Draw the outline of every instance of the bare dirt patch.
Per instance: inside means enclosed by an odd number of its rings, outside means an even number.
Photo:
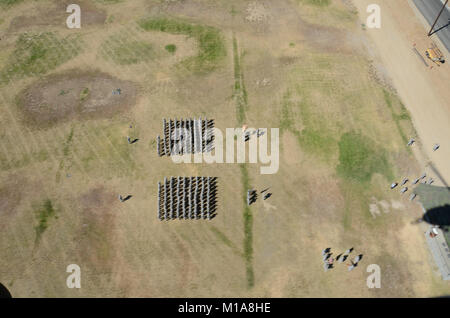
[[[330,53],[347,53],[347,54],[355,52],[354,48],[356,43],[352,43],[349,41],[350,37],[357,38],[353,35],[351,35],[347,32],[336,28],[314,24],[309,23],[301,19],[299,19],[300,26],[302,33],[308,44],[317,49],[323,51]]]
[[[21,193],[23,189],[23,179],[15,175],[8,175],[8,181],[0,183],[0,230],[8,223],[8,219],[15,213],[16,209],[20,202],[22,197]]]
[[[104,271],[111,268],[114,258],[114,250],[110,243],[114,241],[113,234],[115,221],[114,212],[112,206],[116,199],[114,194],[107,191],[103,186],[99,186],[81,195],[79,199],[81,210],[81,220],[80,247],[79,251],[82,259],[90,264],[97,271]]]
[[[20,93],[18,97],[18,106],[23,115],[26,122],[38,127],[47,127],[57,123],[77,119],[104,118],[110,117],[117,113],[125,111],[135,105],[137,90],[132,82],[120,80],[104,73],[82,72],[74,70],[59,74],[50,76],[30,86]],[[120,94],[117,93],[116,89],[120,89]]]
[[[246,11],[247,15],[246,14],[245,20],[251,22],[262,22],[266,20],[270,19],[271,15],[270,12],[263,3],[258,2],[254,1],[254,2],[248,4]]]

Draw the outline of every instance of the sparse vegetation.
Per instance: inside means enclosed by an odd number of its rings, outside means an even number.
[[[84,101],[89,95],[89,89],[87,88],[85,88],[81,91],[80,96],[80,101]]]
[[[12,160],[8,160],[5,154],[0,153],[0,171],[7,171],[12,169],[16,169],[25,167],[34,162],[44,162],[49,158],[49,154],[47,150],[41,149],[42,150],[34,151],[31,153],[25,153],[18,157]]]
[[[237,115],[237,120],[239,125],[242,125],[245,119],[245,113],[247,106],[247,93],[245,87],[244,79],[243,74],[241,71],[240,60],[240,54],[238,50],[237,42],[235,37],[233,37],[233,50],[234,72],[234,90],[233,94],[236,101],[236,105],[237,109],[236,111]]]
[[[334,154],[336,146],[336,141],[333,137],[332,134],[327,131],[326,128],[322,129],[322,130],[310,128],[305,128],[297,135],[299,139],[300,144],[304,147],[305,150],[322,155],[327,156]]]
[[[69,154],[70,149],[72,142],[74,131],[73,127],[72,127],[68,136],[64,144],[63,151],[64,156],[68,156]]]
[[[293,93],[289,90],[284,93],[281,107],[280,124],[280,128],[282,132],[286,131],[290,131],[296,136],[298,141],[302,148],[309,152],[320,156],[326,159],[332,157],[335,153],[337,149],[337,142],[332,132],[328,129],[326,124],[316,127],[316,121],[311,118],[312,116],[308,109],[307,100],[295,103],[291,100]],[[300,112],[303,125],[303,130],[295,126],[295,116],[292,109],[298,109]]]
[[[149,61],[155,57],[155,53],[152,44],[142,41],[131,39],[125,36],[114,35],[110,37],[102,44],[101,49],[102,54],[105,59],[110,60],[117,64],[122,65],[129,65],[136,64]]]
[[[169,44],[165,46],[165,50],[169,52],[170,53],[175,53],[176,49],[177,49],[176,45],[172,44]]]
[[[385,175],[388,179],[392,179],[392,173],[384,150],[376,146],[375,142],[360,134],[355,132],[349,132],[342,135],[338,144],[339,148],[339,163],[337,167],[338,175],[347,179],[363,182],[369,181],[374,173],[379,173]]]
[[[248,288],[252,288],[254,285],[253,258],[253,216],[252,212],[250,208],[247,204],[246,196],[247,192],[250,188],[249,177],[247,169],[246,164],[241,164],[240,166],[242,183],[243,185],[243,197],[244,211],[243,215],[244,219],[244,256],[246,263],[246,270],[247,284]]]
[[[215,226],[211,226],[211,230],[221,242],[222,242],[236,253],[241,256],[242,256],[242,254],[232,241],[221,231],[216,227]]]
[[[38,242],[42,235],[48,227],[49,225],[49,220],[53,217],[55,216],[55,209],[54,209],[52,201],[50,199],[46,199],[41,205],[36,208],[34,212],[36,216],[38,223],[39,224],[35,227],[36,235],[36,242]]]
[[[331,4],[331,0],[300,0],[300,1],[310,5],[312,5],[320,7],[325,7],[330,5]]]
[[[411,223],[421,211],[408,198],[412,188],[402,197],[397,190],[389,191],[391,168],[396,181],[422,173],[399,134],[393,117],[409,138],[410,121],[397,97],[368,74],[371,58],[363,52],[359,24],[350,21],[351,6],[335,1],[310,6],[306,0],[253,2],[150,1],[143,10],[141,1],[124,1],[116,6],[113,1],[94,0],[95,7],[82,7],[82,28],[53,34],[59,41],[48,40],[45,32],[21,45],[21,52],[12,39],[20,38],[19,30],[55,31],[54,18],[43,9],[55,7],[54,0],[23,2],[24,10],[38,8],[32,15],[41,18],[34,26],[33,17],[22,20],[22,4],[12,9],[1,27],[8,37],[1,40],[0,75],[8,79],[0,88],[0,263],[6,282],[13,281],[16,297],[205,297],[391,297],[448,295],[448,286],[439,282],[426,251],[419,249],[423,234]],[[272,175],[260,175],[261,160],[256,164],[175,164],[167,157],[157,158],[156,136],[163,134],[161,119],[194,117],[214,119],[218,127],[281,127],[279,171]],[[167,176],[218,176],[217,215],[212,221],[187,220],[160,222],[157,217],[157,183]],[[364,255],[363,263],[349,274],[342,263],[329,273],[322,272],[320,250],[330,245],[334,256],[352,246]],[[61,266],[75,262],[83,268],[82,290],[69,289],[54,275],[65,276]],[[75,57],[60,63],[74,43],[58,44],[63,34],[77,34],[87,47]],[[374,263],[382,267],[382,289],[367,289],[365,266]],[[99,7],[109,24],[87,24]],[[246,203],[246,191],[251,188],[258,190],[258,200],[249,207]],[[138,21],[152,23],[141,28],[135,21],[151,10],[152,18]],[[118,194],[134,196],[123,204],[118,199]],[[40,74],[24,74],[23,69],[40,70]],[[126,136],[140,141],[129,145]],[[16,60],[19,67],[7,74]],[[159,18],[158,14],[171,14],[171,18]],[[386,203],[392,213],[382,210]],[[265,201],[264,193],[274,193]],[[15,20],[14,28],[5,24]],[[374,204],[381,210],[372,213]],[[59,61],[55,68],[51,59]]]
[[[192,57],[185,59],[182,63],[183,66],[190,70],[197,71],[211,71],[216,68],[218,63],[226,54],[224,40],[219,30],[212,27],[195,24],[190,23],[169,18],[149,18],[140,21],[140,25],[144,30],[166,32],[173,34],[183,34],[189,37],[195,38],[198,42],[199,48],[199,52],[197,56]]]
[[[8,6],[16,4],[21,2],[24,0],[0,0],[0,6]]]
[[[82,119],[108,117],[112,116],[117,112],[122,112],[134,105],[135,95],[136,90],[132,82],[122,81],[100,72],[80,72],[77,70],[70,71],[48,76],[28,86],[16,96],[16,100],[17,109],[21,114],[21,119],[22,123],[34,128],[48,128],[55,125],[75,118]],[[113,97],[111,87],[115,89],[119,87],[122,89],[122,93]],[[52,93],[44,95],[41,92],[47,90]],[[70,94],[61,94],[62,91],[67,92],[73,92]],[[108,102],[98,102],[106,100]]]
[[[399,133],[402,139],[405,144],[408,142],[408,138],[405,133],[404,130],[401,125],[401,121],[406,121],[410,122],[412,120],[411,119],[408,112],[404,106],[400,101],[396,100],[397,104],[398,104],[397,108],[398,110],[397,111],[394,107],[393,100],[395,97],[390,93],[384,89],[383,90],[384,98],[387,106],[390,111],[396,125]]]
[[[35,76],[45,74],[54,69],[58,66],[70,60],[81,52],[81,47],[79,38],[75,36],[69,36],[64,38],[60,38],[55,34],[51,32],[45,32],[43,33],[25,33],[20,35],[16,43],[15,49],[8,59],[6,65],[0,70],[0,83],[4,84],[15,78],[20,78],[24,76]]]

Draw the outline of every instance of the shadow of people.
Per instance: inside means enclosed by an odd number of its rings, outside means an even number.
[[[439,207],[433,208],[429,210],[424,214],[423,219],[426,222],[432,225],[443,226],[449,226],[450,224],[450,205],[446,204],[446,205]]]
[[[124,202],[132,198],[132,195],[127,195],[125,198],[124,197],[122,202]]]
[[[4,285],[0,283],[0,298],[4,299],[7,298],[12,298],[12,297],[11,293],[8,290]]]
[[[140,139],[136,138],[129,143],[132,144],[133,144],[139,141],[139,140]]]

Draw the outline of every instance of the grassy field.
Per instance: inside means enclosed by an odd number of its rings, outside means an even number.
[[[411,223],[422,213],[419,207],[397,192],[388,190],[391,183],[405,175],[420,173],[418,164],[404,142],[415,133],[408,113],[395,93],[374,75],[372,62],[364,46],[365,34],[358,23],[354,8],[335,0],[229,1],[90,1],[90,14],[106,12],[106,20],[69,31],[62,22],[11,30],[11,20],[27,11],[45,20],[44,12],[57,8],[56,1],[34,1],[22,0],[0,11],[0,148],[0,282],[16,297],[143,297],[387,297],[436,296],[450,293],[450,289],[435,273],[419,227]],[[174,164],[170,158],[157,156],[155,138],[162,133],[162,119],[201,117],[213,118],[217,128],[243,127],[280,128],[280,169],[275,175],[260,175],[260,164]],[[157,183],[169,176],[218,176],[218,216],[211,221],[159,221],[157,217]],[[364,256],[360,266],[350,273],[343,263],[327,273],[323,271],[321,251],[330,246],[335,255],[352,247]],[[67,289],[65,267],[74,263],[82,267],[82,289]],[[374,290],[366,288],[367,265],[378,264],[382,270],[382,289]],[[269,187],[272,197],[246,206],[246,191],[251,188],[260,191]],[[35,125],[27,116],[41,116],[50,124]],[[133,195],[129,201],[119,202],[118,195]],[[373,214],[370,207],[376,205],[383,213]],[[129,145],[126,136],[140,140]],[[121,87],[121,96],[111,93]]]
[[[141,20],[139,24],[144,30],[165,32],[173,34],[179,34],[194,38],[198,43],[198,54],[194,57],[192,57],[183,61],[183,65],[190,71],[210,71],[214,69],[218,61],[226,55],[224,43],[221,33],[216,29],[212,27],[189,23],[169,18],[161,18],[150,18]]]
[[[14,50],[0,72],[0,83],[7,83],[13,79],[28,76],[37,76],[45,74],[71,59],[80,53],[81,49],[81,45],[78,41],[76,37],[72,36],[65,38],[60,38],[52,32],[46,32],[35,34],[23,33],[17,39]]]

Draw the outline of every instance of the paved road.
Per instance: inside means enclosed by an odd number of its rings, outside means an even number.
[[[439,235],[433,238],[430,238],[429,234],[431,227],[426,233],[426,239],[432,254],[444,280],[450,280],[450,251],[448,246],[445,240],[444,234],[439,228],[438,231]]]
[[[414,3],[419,10],[431,26],[439,13],[444,3],[440,0],[413,0]],[[439,30],[439,31],[435,33],[440,39],[443,43],[447,49],[450,54],[450,1],[446,8],[440,17],[435,27],[434,26],[434,31]],[[443,28],[440,30],[438,29]]]

